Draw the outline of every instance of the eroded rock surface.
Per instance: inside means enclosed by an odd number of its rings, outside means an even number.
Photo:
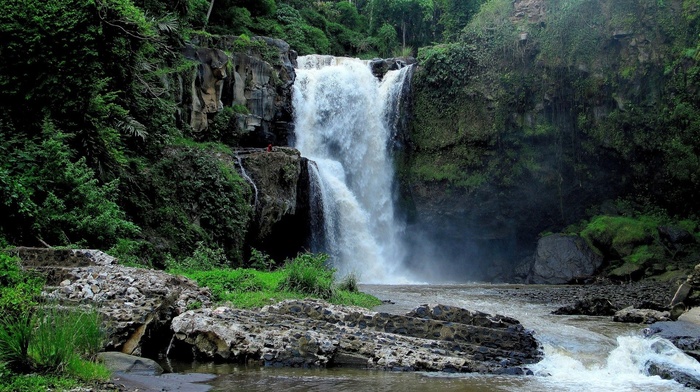
[[[172,327],[180,344],[191,346],[200,357],[233,361],[254,360],[270,366],[319,367],[344,365],[393,370],[417,370],[523,374],[528,371],[522,367],[542,359],[537,341],[518,321],[507,317],[490,315],[442,305],[431,306],[423,305],[407,315],[397,315],[373,312],[362,308],[332,305],[322,301],[310,300],[290,300],[255,311],[224,307],[189,311],[175,318]]]
[[[108,336],[105,349],[116,350],[129,354],[141,355],[144,344],[148,344],[149,335],[158,336],[157,331],[167,330],[171,319],[193,305],[206,306],[211,303],[209,290],[198,287],[194,281],[159,271],[117,265],[114,258],[100,251],[94,250],[61,250],[34,248],[18,248],[13,251],[21,258],[23,267],[38,270],[48,278],[43,294],[47,298],[65,304],[83,304],[94,305],[105,318]],[[167,333],[161,337],[169,340],[171,335]]]

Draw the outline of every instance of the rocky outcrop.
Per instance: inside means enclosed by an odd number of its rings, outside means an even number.
[[[696,306],[700,305],[700,264],[695,266],[694,270],[682,284],[678,288],[671,302],[671,307],[675,307],[682,306],[680,307]]]
[[[296,53],[285,41],[266,37],[252,37],[251,42],[264,42],[269,48],[270,54],[263,55],[260,50],[246,50],[236,45],[236,41],[242,38],[233,36],[207,37],[193,37],[192,41],[195,46],[183,49],[183,53],[186,57],[199,62],[193,78],[183,78],[192,82],[191,96],[184,96],[179,101],[184,110],[189,113],[189,123],[195,133],[211,131],[210,127],[215,121],[216,116],[226,109],[226,117],[215,131],[218,138],[249,147],[263,147],[270,143],[277,145],[289,145],[293,134],[293,112],[291,98],[291,91],[295,76]],[[187,89],[181,89],[183,94],[188,95]]]
[[[108,336],[104,348],[130,354],[140,355],[152,349],[154,345],[166,345],[157,339],[170,339],[171,333],[161,333],[168,330],[171,318],[194,306],[207,306],[211,302],[209,290],[198,287],[192,280],[158,271],[117,265],[114,258],[96,250],[60,250],[36,248],[17,248],[12,252],[21,258],[23,267],[38,270],[48,278],[43,294],[48,299],[64,304],[94,305],[104,317]]]
[[[234,309],[225,307],[189,311],[173,319],[172,327],[179,342],[175,344],[186,351],[191,347],[200,357],[219,360],[259,362],[267,366],[320,367],[333,366],[356,366],[392,370],[446,371],[523,374],[528,371],[523,366],[539,361],[542,357],[537,341],[518,321],[507,317],[490,315],[442,305],[432,306],[425,305],[404,316],[373,312],[357,307],[332,305],[322,301],[310,300],[292,300],[265,307],[258,311]]]
[[[562,284],[589,279],[603,266],[603,257],[598,254],[588,245],[584,239],[578,236],[572,236],[560,234],[555,234],[539,239],[533,265],[529,277],[529,282],[537,284]]]
[[[268,254],[279,261],[294,256],[308,245],[310,235],[309,184],[307,167],[308,162],[296,149],[283,147],[273,147],[268,151],[264,149],[241,150],[237,153],[241,174],[249,180],[255,191],[253,203],[255,212],[248,240],[251,246]]]
[[[235,108],[245,107],[247,113],[237,109],[233,122],[229,124],[229,130],[235,132],[242,146],[261,147],[269,145],[290,145],[293,134],[292,88],[295,78],[296,53],[285,41],[266,37],[253,37],[251,41],[264,42],[273,51],[277,53],[276,58],[266,58],[255,52],[242,53],[236,50],[234,43],[239,37],[222,37],[215,45],[232,52],[230,73],[232,77],[225,82],[223,97],[225,105]]]
[[[221,100],[223,85],[223,81],[227,76],[226,68],[229,58],[222,50],[210,48],[200,48],[188,47],[183,50],[185,57],[199,62],[197,67],[195,76],[192,80],[191,91],[191,106],[190,125],[195,132],[201,132],[208,128],[210,115],[217,113],[223,109],[223,104]]]
[[[514,11],[511,19],[515,22],[524,21],[532,23],[540,23],[545,20],[546,12],[546,5],[544,0],[514,0],[513,3]]]
[[[418,61],[412,57],[397,57],[395,58],[379,59],[381,58],[374,59],[369,62],[370,67],[374,76],[381,80],[387,72],[393,70],[397,70],[416,63]]]

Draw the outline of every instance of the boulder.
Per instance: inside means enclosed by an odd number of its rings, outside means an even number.
[[[697,264],[692,273],[687,277],[686,281],[680,284],[670,304],[671,307],[682,306],[690,307],[700,305],[700,264]]]
[[[412,57],[399,57],[397,58],[393,58],[381,59],[379,58],[371,60],[369,64],[371,69],[374,76],[381,80],[388,71],[397,70],[416,63],[418,61]]]
[[[211,295],[208,289],[199,288],[194,281],[160,271],[116,265],[115,259],[98,250],[68,250],[37,248],[17,248],[13,252],[21,258],[23,267],[38,270],[48,278],[42,295],[46,298],[65,305],[93,305],[104,316],[107,335],[104,349],[120,351],[127,354],[142,355],[145,344],[153,345],[158,343],[164,346],[172,335],[163,332],[168,331],[171,318],[194,306],[208,306],[211,302]],[[165,344],[157,340],[165,340]]]
[[[562,284],[585,280],[599,271],[603,263],[603,257],[595,252],[586,242],[583,238],[573,235],[554,234],[541,238],[538,242],[534,260],[528,279],[530,283],[539,284]]]
[[[155,376],[163,373],[163,368],[156,362],[150,359],[140,357],[113,351],[109,351],[105,352],[97,353],[97,357],[111,372],[119,372]]]
[[[700,360],[700,317],[688,320],[684,319],[680,319],[674,322],[658,322],[651,325],[644,330],[645,335],[650,336],[660,336],[670,341],[678,348],[682,350],[688,355]],[[696,316],[700,314],[700,310],[695,310]]]
[[[538,342],[518,321],[507,317],[486,314],[443,305],[424,305],[405,315],[372,312],[358,307],[333,305],[317,300],[289,300],[255,311],[224,307],[189,311],[175,318],[171,326],[178,341],[175,346],[185,345],[184,350],[194,350],[198,356],[210,359],[233,361],[254,361],[270,366],[313,367],[340,366],[359,366],[378,369],[524,374],[529,371],[523,367],[539,361],[542,357]]]
[[[611,301],[606,298],[601,298],[593,298],[578,300],[572,305],[568,305],[560,308],[552,312],[552,314],[561,315],[579,315],[602,316],[613,316],[617,310]]]
[[[632,307],[628,307],[618,311],[614,314],[613,321],[622,322],[652,324],[661,321],[671,321],[670,314],[668,311],[661,311],[650,309],[637,309]]]
[[[645,363],[645,367],[649,375],[655,375],[665,379],[673,380],[687,387],[700,389],[700,373],[698,370],[698,363],[691,358],[668,360],[663,357],[677,357],[677,350],[672,344],[665,340],[660,339],[653,342],[650,347],[657,355],[652,357]]]

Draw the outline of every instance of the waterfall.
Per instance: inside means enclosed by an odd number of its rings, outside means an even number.
[[[241,170],[241,174],[244,179],[251,184],[254,190],[254,209],[256,209],[258,204],[258,189],[254,181],[250,178],[245,169],[242,163],[242,160],[238,152],[236,152],[235,155],[236,160]]]
[[[293,96],[295,115],[296,146],[304,156],[316,163],[310,166],[310,178],[317,174],[323,209],[324,251],[328,252],[340,275],[355,274],[362,283],[389,283],[406,282],[401,266],[405,255],[402,240],[403,224],[394,218],[393,165],[389,148],[394,118],[390,111],[395,110],[409,68],[388,72],[381,82],[373,75],[366,61],[328,56],[303,56],[298,59],[298,67]]]

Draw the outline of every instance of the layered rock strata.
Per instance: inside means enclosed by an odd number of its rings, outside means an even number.
[[[332,305],[322,301],[310,300],[290,300],[255,311],[224,307],[189,311],[175,318],[171,326],[180,345],[185,344],[202,357],[219,360],[260,362],[267,366],[317,367],[336,366],[356,366],[380,369],[524,374],[529,371],[523,367],[541,360],[542,354],[535,338],[514,319],[468,311],[463,309],[441,305],[431,306],[423,305],[405,316],[373,312],[362,308]]]
[[[161,334],[157,333],[168,329],[172,318],[192,306],[208,306],[211,302],[209,289],[198,287],[194,281],[160,271],[116,265],[116,259],[98,250],[63,250],[32,248],[18,248],[13,251],[21,258],[23,267],[37,270],[47,277],[46,286],[43,293],[44,297],[61,304],[93,305],[104,317],[107,335],[105,348],[129,354],[142,355],[145,346],[163,345],[167,343],[158,342],[152,337],[160,335],[164,339],[170,339],[171,333]]]

